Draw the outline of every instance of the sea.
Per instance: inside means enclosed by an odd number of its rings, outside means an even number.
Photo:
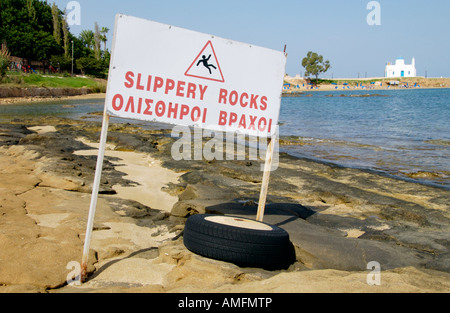
[[[279,126],[280,138],[280,151],[296,157],[309,159],[319,162],[334,164],[338,166],[362,169],[405,180],[413,181],[450,190],[450,89],[404,89],[398,90],[343,90],[306,92],[296,96],[282,98]],[[79,99],[54,102],[19,103],[8,105],[0,105],[0,122],[5,122],[39,116],[52,116],[88,120],[101,120],[104,103],[103,99]],[[129,120],[115,122],[133,122]]]
[[[280,135],[290,144],[279,149],[295,156],[331,163],[341,166],[370,170],[404,179],[440,186],[450,189],[450,89],[401,89],[399,90],[376,90],[372,91],[362,90],[349,91],[313,92],[297,97],[283,98],[280,117]]]

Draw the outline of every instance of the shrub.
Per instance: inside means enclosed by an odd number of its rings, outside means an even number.
[[[4,77],[6,74],[6,72],[10,64],[10,53],[7,48],[3,47],[2,48],[0,51],[0,79]]]
[[[76,64],[77,68],[81,71],[83,75],[92,75],[96,77],[103,78],[106,76],[105,72],[107,69],[107,67],[102,60],[98,60],[92,57],[83,57],[77,60],[76,59]]]

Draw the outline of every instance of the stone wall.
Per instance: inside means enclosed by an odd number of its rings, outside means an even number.
[[[7,87],[2,87],[0,90],[0,98],[5,98],[28,97],[62,97],[82,95],[93,93],[92,89],[86,88],[77,88],[79,89],[71,88],[55,88],[35,87],[29,88]]]

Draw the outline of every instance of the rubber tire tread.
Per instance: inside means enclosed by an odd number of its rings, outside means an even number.
[[[272,228],[270,231],[241,228],[231,226],[217,223],[206,220],[209,216],[216,216],[211,214],[198,214],[189,217],[186,223],[186,227],[187,227],[203,234],[241,242],[247,242],[251,243],[256,242],[262,242],[266,244],[280,245],[289,240],[289,234],[284,230],[276,226],[265,223],[262,223]],[[234,217],[239,219],[243,217]]]
[[[209,215],[193,215],[187,219],[183,237],[185,245],[190,251],[205,257],[232,263],[242,267],[256,267],[271,270],[287,269],[295,260],[295,252],[292,244],[289,239],[289,234],[281,228],[271,225],[272,230],[256,230],[236,227],[220,224],[205,220]]]

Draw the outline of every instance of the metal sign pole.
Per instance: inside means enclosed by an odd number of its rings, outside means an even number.
[[[106,111],[106,104],[105,109],[102,126],[99,149],[94,181],[92,189],[92,193],[90,207],[89,215],[87,225],[84,248],[83,253],[81,267],[81,271],[80,276],[81,282],[84,282],[87,276],[87,266],[92,235],[95,215],[100,183],[102,172],[105,150],[108,129],[109,123],[109,116]]]

